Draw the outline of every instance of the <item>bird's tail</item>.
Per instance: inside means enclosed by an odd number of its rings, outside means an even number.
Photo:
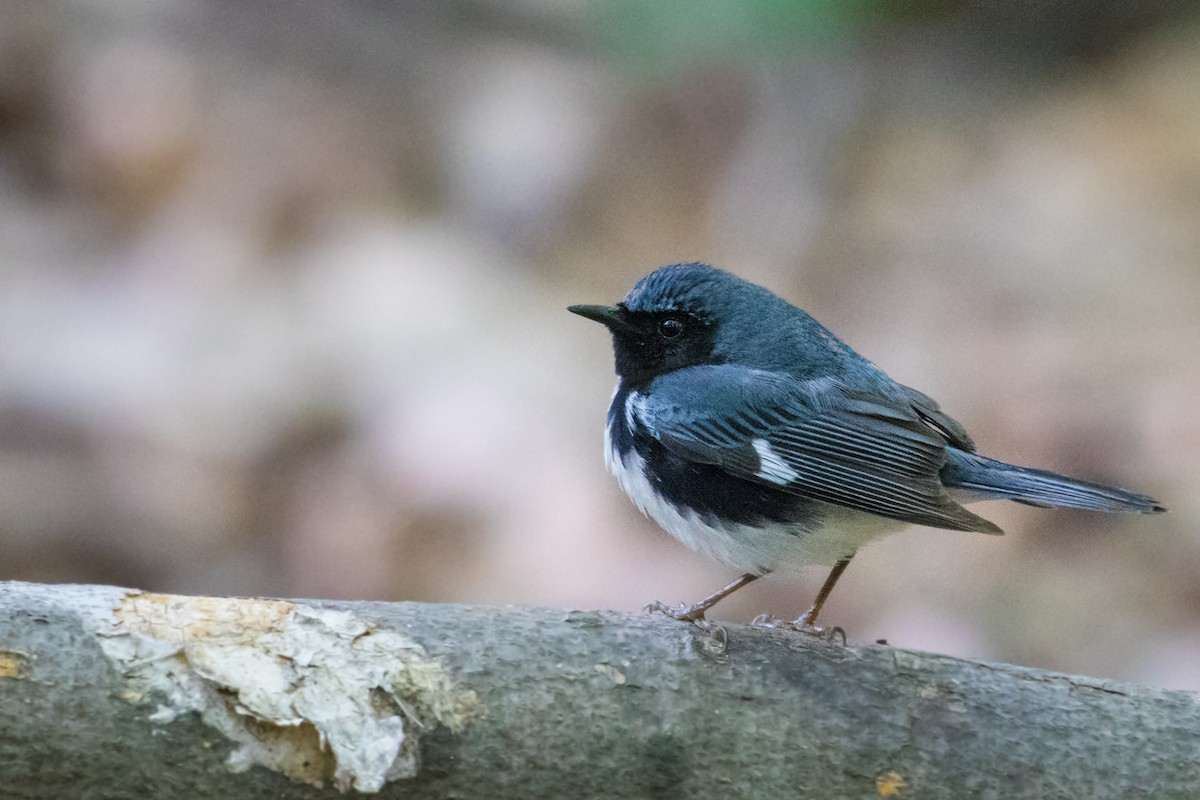
[[[1167,509],[1151,497],[1117,488],[1075,479],[1044,470],[1016,466],[955,448],[948,448],[948,458],[940,474],[943,485],[960,489],[972,499],[1007,499],[1034,506],[1072,508],[1110,512],[1129,511],[1144,513],[1163,512]]]

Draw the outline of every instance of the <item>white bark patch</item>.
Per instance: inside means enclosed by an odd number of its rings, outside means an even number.
[[[96,620],[101,647],[129,681],[124,697],[136,703],[155,698],[162,703],[150,718],[164,724],[187,712],[198,712],[204,721],[238,744],[227,763],[236,772],[260,765],[321,788],[330,779],[341,791],[378,792],[385,782],[417,775],[417,741],[422,731],[443,724],[456,732],[480,709],[475,693],[455,686],[445,669],[415,642],[393,631],[376,628],[347,612],[322,609],[288,602],[242,598],[191,597],[133,593],[124,595],[109,616]]]

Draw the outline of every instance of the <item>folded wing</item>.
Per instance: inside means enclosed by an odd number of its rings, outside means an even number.
[[[797,495],[916,524],[960,530],[1001,533],[999,528],[953,501],[939,479],[948,441],[970,443],[965,431],[927,396],[897,385],[894,397],[847,388],[830,379],[800,381],[781,374],[728,365],[688,368],[656,379],[645,394],[637,397],[632,409],[642,424],[670,451],[685,459],[719,466],[733,477],[768,485]]]

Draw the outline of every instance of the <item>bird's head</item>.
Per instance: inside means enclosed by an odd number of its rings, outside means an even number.
[[[617,374],[630,386],[643,386],[658,376],[691,366],[724,363],[731,360],[742,362],[754,360],[747,348],[756,346],[764,327],[762,315],[777,311],[781,300],[766,290],[726,272],[704,264],[690,263],[662,267],[640,280],[624,299],[613,307],[588,305],[570,306],[569,311],[605,325],[612,332]]]

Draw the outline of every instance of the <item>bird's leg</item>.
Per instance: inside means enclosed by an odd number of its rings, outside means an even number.
[[[834,566],[819,592],[812,606],[799,618],[795,622],[797,626],[815,628],[817,617],[833,588],[851,561],[853,554],[839,560]]]
[[[698,623],[704,620],[705,612],[714,605],[738,589],[752,582],[762,575],[747,572],[724,587],[697,602],[690,605],[682,604],[675,606],[669,606],[659,601],[655,601],[645,607],[644,612],[649,613],[661,613],[680,621],[694,622]]]
[[[830,638],[840,634],[845,641],[845,631],[837,627],[826,629],[815,625],[818,615],[837,582],[846,569],[854,555],[853,553],[837,561],[821,588],[812,606],[797,619],[791,622],[786,622],[764,614],[756,617],[752,624],[757,626],[783,628]]]

